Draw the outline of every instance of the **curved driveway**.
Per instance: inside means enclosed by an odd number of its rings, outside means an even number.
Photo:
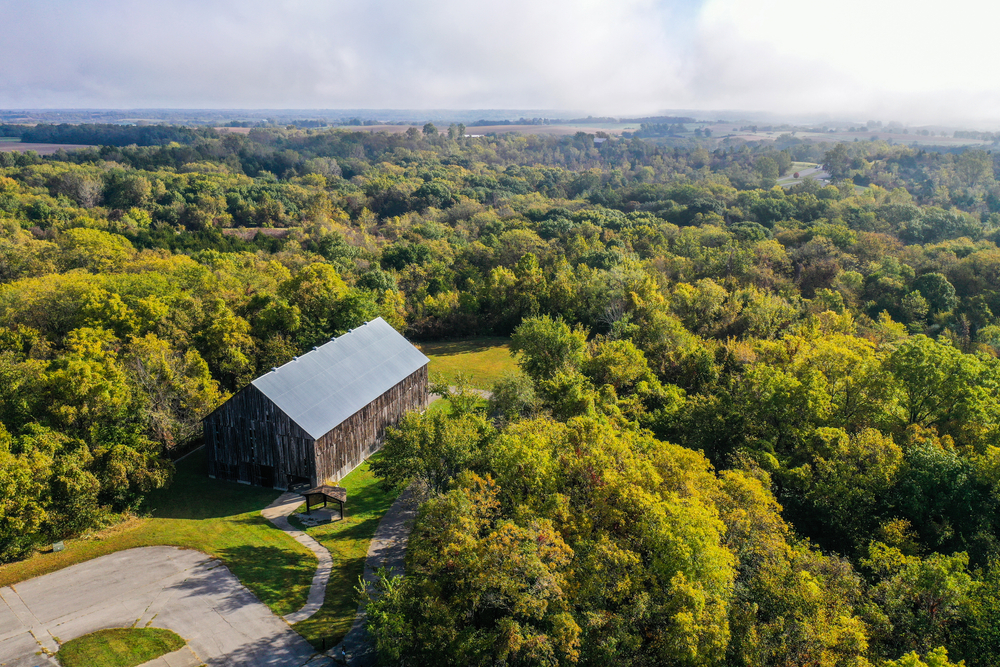
[[[212,666],[253,667],[289,667],[331,665],[329,658],[317,657],[311,646],[238,582],[237,578],[219,561],[200,552],[169,547],[144,547],[111,554],[8,587],[0,588],[0,665],[7,667],[31,667],[57,664],[40,653],[42,647],[54,652],[58,643],[104,628],[153,626],[169,629],[183,637],[201,660]]]

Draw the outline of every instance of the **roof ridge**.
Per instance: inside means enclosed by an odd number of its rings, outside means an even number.
[[[429,362],[423,354],[382,318],[378,317],[255,379],[251,384],[313,438],[320,437],[383,393]],[[335,345],[343,340],[347,345]]]

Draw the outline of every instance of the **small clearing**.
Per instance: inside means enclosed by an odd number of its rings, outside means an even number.
[[[418,344],[418,348],[430,359],[429,370],[432,380],[441,379],[453,385],[460,373],[464,373],[473,387],[489,390],[504,374],[517,371],[517,364],[509,348],[509,338],[477,338],[470,339],[428,342]]]

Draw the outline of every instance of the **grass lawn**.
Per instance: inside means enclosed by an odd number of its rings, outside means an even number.
[[[150,495],[147,502],[150,517],[131,520],[89,537],[65,541],[65,551],[37,554],[25,560],[0,567],[0,586],[5,586],[117,551],[142,546],[169,545],[196,549],[220,558],[248,589],[280,616],[299,609],[305,604],[317,561],[311,552],[261,517],[259,512],[279,495],[278,491],[207,478],[205,453],[202,449],[178,464],[174,481],[169,488]]]
[[[482,389],[491,389],[494,383],[506,373],[517,370],[517,365],[509,349],[509,338],[478,338],[472,339],[419,343],[418,347],[430,360],[429,369],[432,379],[436,376],[442,377],[449,382],[453,381],[459,373],[465,373],[469,378],[472,386]]]
[[[431,415],[441,411],[445,412],[445,414],[451,414],[451,402],[447,399],[442,398],[432,402],[424,413]]]
[[[795,161],[797,162],[792,162],[792,165],[786,174],[791,175],[798,171],[803,171],[808,169],[817,168],[820,166],[818,163],[806,162],[799,162]]]
[[[791,167],[786,171],[785,175],[779,177],[777,182],[783,184],[794,183],[801,182],[805,177],[797,179],[793,178],[795,173],[802,172],[820,167],[820,165],[816,163],[798,162],[793,162]],[[813,176],[813,173],[808,176]]]
[[[328,524],[306,528],[293,517],[289,521],[298,528],[306,532],[329,550],[333,560],[333,567],[323,606],[314,616],[293,626],[295,630],[318,648],[325,637],[327,649],[337,644],[350,628],[354,620],[357,608],[354,589],[363,573],[369,544],[382,517],[395,499],[396,493],[383,491],[370,471],[367,462],[357,468],[339,483],[348,490],[344,521],[336,520]]]
[[[58,661],[65,667],[133,667],[179,649],[185,645],[185,641],[172,631],[156,628],[121,628],[102,630],[76,638],[63,644],[57,654]]]

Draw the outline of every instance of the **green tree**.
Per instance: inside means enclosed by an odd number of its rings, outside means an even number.
[[[494,384],[491,390],[489,402],[489,413],[506,422],[515,421],[521,418],[533,417],[539,409],[539,400],[536,394],[533,384],[528,376],[521,372],[512,372],[504,375]]]
[[[221,403],[225,397],[220,391],[217,383],[211,376],[208,365],[194,348],[182,353],[172,349],[168,343],[152,334],[131,340],[123,361],[132,382],[139,388],[139,401],[144,403],[143,412],[147,417],[149,425],[147,432],[151,438],[168,448],[188,442],[201,433],[201,420]]]
[[[947,312],[954,309],[958,303],[955,289],[945,276],[939,273],[927,273],[920,276],[914,283],[914,287],[926,300],[933,312]]]
[[[525,319],[516,329],[511,339],[511,352],[520,355],[518,362],[523,371],[536,382],[553,378],[559,372],[578,368],[585,356],[587,332],[581,327],[572,328],[560,319],[553,319],[547,315]]]
[[[303,268],[291,278],[280,285],[279,294],[291,305],[297,308],[301,318],[301,328],[299,332],[300,344],[304,349],[327,342],[334,333],[339,330],[345,331],[359,324],[353,316],[353,304],[364,310],[366,306],[357,300],[346,306],[343,319],[348,326],[341,326],[338,310],[341,301],[348,293],[347,286],[333,267],[325,263],[313,263]]]
[[[18,454],[12,451],[13,441],[6,429],[0,423],[0,562],[7,562],[27,555],[34,546],[43,540],[39,530],[48,522],[48,514],[44,506],[49,499],[47,480],[52,463],[51,457],[42,452],[31,451]]]
[[[788,491],[789,516],[798,528],[824,546],[840,553],[855,553],[866,546],[875,532],[885,508],[885,499],[895,483],[903,460],[903,451],[891,438],[873,429],[866,429],[851,436],[841,429],[818,428],[802,449],[809,462],[783,473],[782,478]]]
[[[417,665],[483,665],[506,664],[535,665],[571,664],[578,661],[581,629],[570,612],[568,575],[573,554],[549,521],[537,519],[522,527],[498,514],[497,489],[490,479],[467,472],[460,476],[454,489],[426,503],[409,542],[409,558],[422,575],[396,583],[382,576],[374,594],[368,594],[368,624],[382,660]]]
[[[883,630],[882,642],[886,653],[898,655],[905,651],[925,652],[948,643],[952,629],[962,622],[966,608],[975,587],[974,581],[967,571],[968,557],[964,552],[949,556],[935,552],[924,558],[905,555],[898,549],[877,542],[872,545],[868,558],[862,562],[875,573],[879,580],[872,593],[884,611],[889,626]]]
[[[252,380],[255,370],[253,361],[255,343],[249,334],[251,328],[248,322],[234,313],[222,299],[216,299],[206,314],[206,323],[198,337],[199,351],[222,386],[231,391],[240,389]]]
[[[898,396],[898,416],[903,426],[910,425],[933,427],[961,438],[971,440],[973,444],[986,433],[992,433],[995,428],[996,399],[995,380],[992,373],[977,357],[963,353],[950,345],[919,335],[901,343],[886,361],[886,369],[891,373]]]
[[[74,228],[65,231],[56,238],[61,250],[60,265],[66,271],[76,268],[83,268],[96,273],[105,273],[120,269],[135,253],[132,244],[122,236],[94,229]]]
[[[371,462],[371,471],[390,487],[401,488],[414,481],[434,492],[447,490],[461,472],[471,467],[481,454],[480,450],[490,433],[489,425],[479,416],[468,413],[452,420],[441,412],[426,415],[414,413],[409,413],[397,427],[387,429],[382,457]]]

